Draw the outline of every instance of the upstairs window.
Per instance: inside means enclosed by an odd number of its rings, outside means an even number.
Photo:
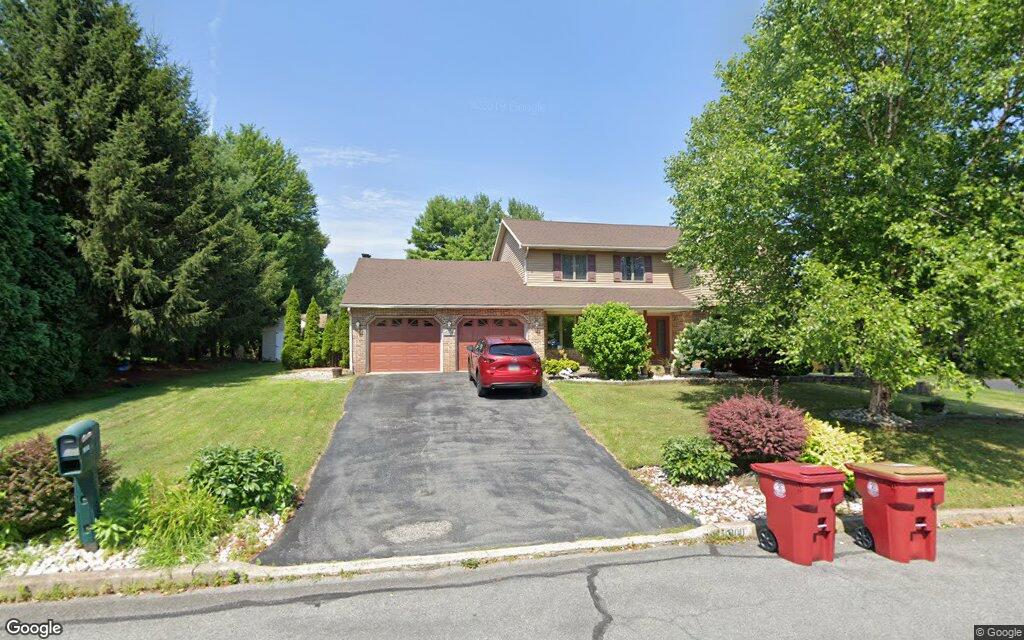
[[[587,261],[587,254],[573,254],[563,253],[561,257],[562,280],[579,280],[586,281],[588,276]]]
[[[645,281],[645,258],[642,256],[620,256],[620,263],[621,277],[622,281],[632,281],[641,282]]]

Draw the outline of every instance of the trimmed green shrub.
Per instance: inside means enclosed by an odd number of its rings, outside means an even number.
[[[708,434],[729,452],[737,463],[746,466],[753,462],[787,460],[794,460],[800,455],[807,436],[802,410],[779,402],[771,401],[760,396],[747,394],[742,396],[729,398],[711,406],[707,412]]]
[[[580,369],[580,363],[568,358],[551,358],[543,360],[542,365],[543,372],[549,376],[554,376],[566,369],[568,369],[575,373]]]
[[[144,564],[155,566],[168,566],[186,562],[199,562],[207,557],[212,546],[214,537],[224,532],[231,522],[230,514],[224,504],[209,491],[184,484],[164,485],[157,484],[151,493],[147,521],[143,534],[145,541],[145,551],[142,558]]]
[[[72,483],[58,474],[56,453],[53,441],[41,434],[37,436],[11,445],[0,451],[0,491],[5,497],[0,503],[0,529],[14,530],[20,538],[24,538],[62,527],[74,511]],[[104,446],[98,471],[102,494],[108,492],[116,479],[117,467],[109,458]]]
[[[590,367],[603,378],[621,380],[637,378],[646,371],[653,353],[650,347],[650,339],[644,318],[623,303],[609,302],[604,304],[587,306],[577,320],[573,329],[573,345],[585,359]]]
[[[840,427],[814,418],[808,413],[804,418],[808,436],[799,459],[803,462],[832,466],[843,471],[847,475],[846,490],[851,492],[854,488],[854,475],[844,465],[848,462],[873,462],[879,460],[879,453],[867,449],[867,439],[859,433],[846,431]]]
[[[192,487],[207,491],[216,497],[231,511],[275,512],[291,505],[294,500],[295,489],[288,478],[282,456],[279,452],[258,447],[241,449],[229,445],[201,450],[188,469],[187,480]]]
[[[662,451],[663,459],[662,468],[666,474],[669,482],[675,486],[683,482],[705,484],[722,484],[736,468],[725,448],[704,436],[673,437],[664,443]]]
[[[151,476],[145,475],[137,479],[122,479],[101,503],[101,517],[96,520],[93,526],[97,542],[102,548],[122,548],[138,546],[143,542],[150,515],[151,495],[155,484]]]

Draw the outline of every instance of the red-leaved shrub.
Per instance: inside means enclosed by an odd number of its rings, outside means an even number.
[[[35,437],[11,445],[0,451],[0,494],[4,495],[0,503],[0,523],[11,523],[23,538],[65,525],[68,517],[74,513],[73,484],[58,474],[56,453],[53,441],[40,433]],[[101,457],[98,472],[102,492],[108,491],[115,481],[117,473],[116,465],[107,457],[105,449]]]
[[[746,395],[726,399],[710,407],[707,414],[708,430],[711,437],[728,451],[739,464],[746,465],[753,462],[797,459],[808,436],[804,422],[804,412],[800,409],[766,399],[759,395]]]

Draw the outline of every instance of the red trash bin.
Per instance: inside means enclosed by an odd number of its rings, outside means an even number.
[[[843,500],[843,487],[846,477],[844,473],[832,467],[791,462],[757,463],[750,466],[759,476],[759,486],[767,501],[767,529],[762,529],[758,535],[762,548],[778,552],[780,556],[793,562],[809,566],[816,560],[832,561],[834,557],[835,505]]]
[[[889,462],[871,464],[850,463],[846,465],[854,474],[857,491],[862,496],[864,526],[854,532],[854,539],[857,544],[892,560],[905,563],[915,559],[936,560],[937,506],[944,501],[944,486],[948,476],[933,467]]]

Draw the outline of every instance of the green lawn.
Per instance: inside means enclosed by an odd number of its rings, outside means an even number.
[[[769,386],[660,384],[638,385],[613,385],[563,382],[551,384],[591,433],[627,468],[660,464],[662,443],[671,436],[707,433],[704,418],[708,405],[746,390],[771,392]],[[1024,505],[1024,421],[971,418],[946,418],[940,425],[913,432],[890,433],[878,430],[865,430],[875,448],[883,452],[887,458],[936,465],[949,472],[948,507]],[[824,420],[831,409],[867,406],[868,391],[854,387],[808,383],[781,385],[781,396]],[[1015,413],[1024,418],[1024,394],[986,390],[980,390],[969,401],[961,394],[944,394],[950,413],[998,414]],[[921,397],[901,393],[893,403],[897,412],[907,416]]]
[[[221,444],[260,445],[281,451],[291,478],[301,485],[327,443],[333,426],[342,414],[344,401],[352,380],[329,382],[273,379],[281,370],[278,364],[239,363],[204,372],[144,384],[130,389],[117,389],[79,398],[67,399],[0,415],[0,447],[42,431],[52,438],[68,425],[80,419],[93,418],[100,422],[103,442],[120,465],[122,476],[133,477],[146,470],[166,478],[182,474],[195,453],[203,447]]]

